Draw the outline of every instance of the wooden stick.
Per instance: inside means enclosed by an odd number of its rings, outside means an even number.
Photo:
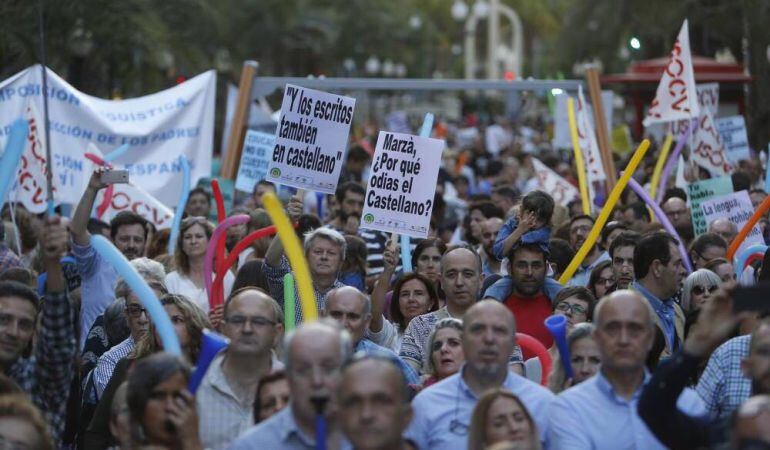
[[[607,192],[611,192],[617,181],[617,174],[610,145],[601,96],[601,89],[598,71],[595,67],[591,67],[586,70],[586,76],[595,120],[598,142],[602,156],[602,162],[606,174]]]
[[[238,92],[238,98],[231,125],[229,138],[225,158],[222,163],[220,174],[224,179],[234,179],[237,173],[242,151],[244,137],[246,130],[250,103],[251,99],[251,90],[258,67],[257,61],[248,60],[244,62],[240,78]]]

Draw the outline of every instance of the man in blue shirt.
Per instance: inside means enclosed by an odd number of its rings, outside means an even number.
[[[549,408],[555,395],[539,385],[511,372],[508,361],[515,345],[516,325],[512,314],[505,306],[495,300],[483,300],[471,307],[463,317],[463,346],[466,362],[459,372],[420,392],[412,403],[414,416],[406,435],[422,450],[466,450],[468,443],[468,433],[472,414],[479,397],[487,390],[501,388],[508,389],[520,399],[533,418],[543,442],[547,432]]]
[[[665,337],[666,346],[660,357],[667,358],[677,351],[684,337],[684,314],[681,308],[674,300],[675,295],[679,292],[682,281],[687,275],[682,259],[677,247],[678,241],[665,232],[653,232],[643,236],[634,250],[634,271],[636,279],[630,288],[640,293],[648,302],[656,314],[653,318]]]
[[[115,300],[114,291],[118,276],[114,268],[99,255],[90,244],[91,235],[86,228],[99,190],[109,186],[100,179],[104,171],[100,169],[93,172],[88,186],[75,211],[70,225],[72,237],[72,250],[82,282],[80,321],[80,349],[84,346],[88,332],[96,319]],[[147,237],[147,221],[132,211],[121,211],[110,221],[110,234],[113,244],[130,260],[143,256]]]
[[[355,352],[362,352],[368,355],[378,356],[392,360],[403,372],[408,384],[417,386],[420,382],[418,374],[392,351],[364,338],[364,333],[368,328],[371,321],[371,300],[357,289],[350,286],[346,286],[329,291],[324,309],[324,315],[338,322],[343,328],[349,332],[352,339]]]
[[[655,325],[653,315],[645,301],[638,293],[628,290],[619,290],[601,300],[594,313],[595,327],[594,337],[602,359],[602,369],[593,377],[559,395],[550,409],[549,437],[552,448],[565,449],[664,449],[664,445],[659,442],[638,415],[637,404],[643,388],[650,378],[645,368],[645,361],[653,343]],[[706,414],[702,402],[694,391],[687,389],[682,393],[677,403],[678,408],[689,415],[699,416]]]

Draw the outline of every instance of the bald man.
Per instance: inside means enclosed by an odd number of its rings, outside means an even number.
[[[723,237],[728,244],[732,242],[735,237],[738,233],[738,229],[735,223],[726,218],[718,218],[710,223],[708,229],[708,233],[715,233]]]
[[[599,373],[588,380],[560,394],[551,409],[549,428],[550,446],[560,449],[580,449],[591,448],[596,450],[628,448],[647,449],[662,449],[666,448],[652,433],[642,421],[637,413],[637,403],[643,387],[650,378],[645,369],[645,361],[653,343],[655,323],[650,306],[637,292],[620,289],[600,301],[594,312],[595,330],[593,335],[602,358],[602,366]],[[701,400],[694,391],[688,389],[679,397],[678,408],[689,415],[701,415],[705,413]]]
[[[411,421],[412,413],[409,388],[399,368],[391,360],[374,357],[366,357],[348,364],[343,370],[338,396],[340,408],[340,423],[344,433],[357,450],[408,450],[412,448],[403,437],[403,433]]]
[[[413,401],[414,417],[406,434],[420,450],[465,450],[467,446],[467,435],[473,410],[480,396],[487,390],[501,388],[508,389],[520,399],[535,421],[542,441],[545,440],[550,405],[554,397],[551,392],[537,384],[511,372],[508,361],[515,344],[516,327],[513,315],[505,306],[495,300],[483,300],[472,306],[463,317],[463,331],[462,342],[466,363],[459,372],[420,392]]]
[[[410,385],[416,385],[420,384],[419,376],[413,368],[403,361],[391,350],[381,346],[363,337],[371,322],[371,299],[354,287],[346,286],[329,291],[323,313],[325,317],[331,318],[349,333],[353,341],[354,352],[360,352],[370,355],[388,358],[400,367],[405,377]]]

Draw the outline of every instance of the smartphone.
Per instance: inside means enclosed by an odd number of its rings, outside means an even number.
[[[770,283],[762,283],[757,285],[748,287],[738,287],[735,291],[733,297],[733,308],[734,312],[749,311],[770,311]]]
[[[125,184],[129,182],[129,175],[127,170],[112,170],[103,172],[100,178],[103,183],[108,184]]]

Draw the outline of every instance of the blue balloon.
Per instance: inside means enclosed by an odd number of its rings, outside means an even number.
[[[128,144],[123,144],[123,145],[119,147],[103,157],[104,162],[111,162],[113,161],[122,155],[130,148]]]
[[[25,146],[28,135],[28,122],[20,118],[12,123],[11,128],[4,152],[0,160],[0,203],[4,202],[12,184],[16,179],[16,171]]]
[[[218,353],[229,345],[229,339],[211,330],[205,329],[203,331],[201,350],[199,354],[197,363],[188,383],[188,390],[193,394],[195,394],[203,379],[211,363]]]
[[[90,242],[95,251],[108,263],[112,265],[117,272],[126,282],[134,293],[140,300],[148,312],[154,324],[165,351],[176,356],[182,356],[180,344],[172,323],[167,313],[148,284],[130,264],[124,255],[107,239],[100,235],[92,235]]]
[[[746,263],[746,262],[751,255],[757,253],[765,253],[769,246],[761,244],[756,244],[747,248],[741,253],[735,257],[735,263],[734,268],[736,276],[739,281],[743,273]]]
[[[559,351],[560,359],[565,371],[565,375],[566,379],[570,379],[574,378],[574,373],[571,366],[571,361],[569,348],[567,344],[566,328],[567,320],[566,316],[560,315],[551,315],[544,322],[546,327],[552,335]]]
[[[181,222],[189,195],[190,181],[190,168],[186,157],[182,154],[181,158],[181,165],[183,173],[182,191],[176,209],[175,214],[170,232],[169,240],[167,250],[169,255],[173,255],[175,250],[176,243],[178,236]]]

